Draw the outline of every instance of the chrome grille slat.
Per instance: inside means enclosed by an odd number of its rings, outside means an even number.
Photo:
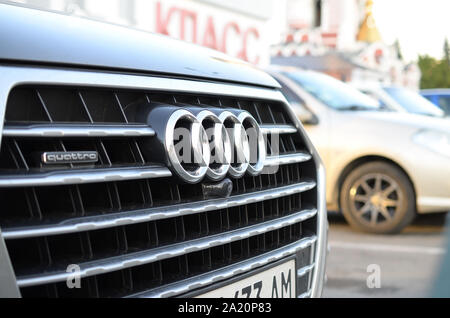
[[[297,133],[297,128],[291,125],[283,125],[277,124],[279,125],[261,125],[260,127],[263,134],[278,134],[276,135],[285,134],[292,134]]]
[[[299,299],[304,298],[310,298],[311,296],[312,291],[310,288],[307,292],[303,293],[298,296]]]
[[[128,180],[152,178],[170,177],[172,174],[168,168],[156,165],[151,166],[141,167],[111,168],[75,170],[67,171],[29,174],[19,175],[4,175],[0,176],[0,187],[15,187],[38,186],[51,186],[72,184],[91,183]]]
[[[48,186],[74,184],[102,182],[140,179],[149,178],[169,177],[171,174],[170,170],[161,166],[153,166],[130,168],[110,168],[88,169],[76,171],[72,170],[69,172],[65,171],[42,173],[31,173],[22,175],[16,175],[12,176],[6,175],[0,175],[0,187],[14,187],[37,186]],[[303,152],[298,152],[300,153],[268,157],[264,166],[269,167],[304,162],[311,159],[311,155]]]
[[[6,125],[3,130],[3,135],[9,137],[89,137],[137,137],[154,136],[156,131],[145,125],[135,125],[131,124],[123,125],[90,125],[82,124],[78,125],[60,124],[41,124],[37,125]]]
[[[217,199],[200,202],[188,203],[178,205],[159,207],[138,211],[129,212],[91,217],[87,217],[80,219],[67,220],[58,224],[51,225],[17,228],[2,228],[4,239],[16,239],[40,236],[44,236],[71,233],[75,232],[100,229],[110,227],[169,218],[179,216],[193,214],[234,207],[282,197],[311,190],[316,186],[315,182],[311,180],[305,180],[304,182],[272,189],[264,190],[252,193],[238,195],[223,199]]]
[[[267,157],[265,163],[265,167],[271,167],[290,164],[291,164],[304,162],[312,159],[311,155],[305,152],[296,152],[298,153],[290,154],[286,154],[277,156],[273,156]]]
[[[312,264],[304,267],[303,267],[299,269],[298,269],[297,273],[297,277],[301,277],[307,274],[313,270],[315,265],[315,263]]]
[[[84,87],[121,88],[137,90],[137,89],[146,90],[151,89],[156,91],[186,93],[206,94],[226,96],[232,97],[253,98],[275,101],[285,100],[282,94],[279,90],[246,85],[241,85],[184,79],[175,79],[168,77],[144,76],[119,74],[115,75],[107,72],[70,70],[66,69],[62,70],[51,68],[35,68],[25,67],[7,66],[2,68],[2,72],[1,87],[6,90],[10,90],[14,85],[23,84],[78,86]]]
[[[223,268],[191,278],[147,291],[131,295],[128,297],[138,297],[143,298],[158,297],[171,297],[183,294],[196,289],[207,286],[213,283],[218,282],[263,266],[293,254],[314,244],[317,240],[317,236],[311,236],[300,240],[300,241],[290,244],[281,248],[227,267]]]
[[[194,252],[244,239],[288,226],[305,220],[313,217],[317,214],[317,209],[301,210],[290,215],[239,229],[189,241],[161,247],[153,249],[91,262],[84,264],[79,264],[81,270],[79,273],[81,277],[97,275],[158,261],[169,258]],[[64,281],[72,275],[64,271],[57,273],[48,273],[42,274],[37,277],[18,277],[17,280],[19,287],[23,287]]]

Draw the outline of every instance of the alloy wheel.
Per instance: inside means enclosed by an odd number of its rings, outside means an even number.
[[[355,181],[350,190],[350,197],[351,205],[355,212],[354,215],[363,223],[365,223],[371,226],[375,226],[392,220],[398,210],[403,199],[403,194],[398,183],[390,177],[381,173],[365,174]]]

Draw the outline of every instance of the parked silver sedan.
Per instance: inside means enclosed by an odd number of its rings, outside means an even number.
[[[282,84],[284,94],[303,123],[307,132],[321,155],[327,171],[327,203],[329,210],[341,210],[349,224],[360,230],[377,233],[392,233],[399,232],[414,219],[416,213],[446,212],[450,210],[450,126],[445,119],[402,112],[383,111],[378,102],[352,87],[326,75],[310,71],[281,67],[272,69],[271,74]]]

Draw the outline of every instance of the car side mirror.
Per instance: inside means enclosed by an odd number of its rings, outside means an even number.
[[[290,103],[293,108],[300,121],[305,125],[317,125],[319,122],[317,116],[302,105],[294,102],[295,103]]]

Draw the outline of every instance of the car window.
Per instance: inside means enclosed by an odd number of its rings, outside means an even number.
[[[306,105],[306,104],[302,98],[288,87],[285,83],[278,79],[276,79],[279,83],[281,87],[281,91],[286,98],[294,112],[304,124],[310,124],[318,120],[313,111],[310,110]]]
[[[382,99],[379,98],[374,92],[366,90],[361,90],[361,92],[365,94],[378,101],[381,108],[387,108],[387,106]]]
[[[288,87],[282,82],[278,80],[278,81],[281,86],[281,90],[284,96],[285,96],[289,103],[297,103],[303,106],[305,106],[305,104],[303,100]]]
[[[383,90],[406,110],[411,113],[415,113],[425,115],[442,117],[442,110],[431,102],[416,92],[405,88],[397,87],[385,87]]]
[[[379,109],[379,102],[362,93],[356,89],[342,82],[324,74],[309,72],[287,72],[283,74],[291,79],[299,85],[309,93],[328,106],[337,109],[348,109],[352,107],[355,107],[371,109]]]
[[[444,111],[447,115],[450,115],[450,95],[440,95],[438,99],[438,103],[439,105]]]
[[[425,98],[431,102],[435,104],[437,103],[437,96],[435,95],[421,95]]]

